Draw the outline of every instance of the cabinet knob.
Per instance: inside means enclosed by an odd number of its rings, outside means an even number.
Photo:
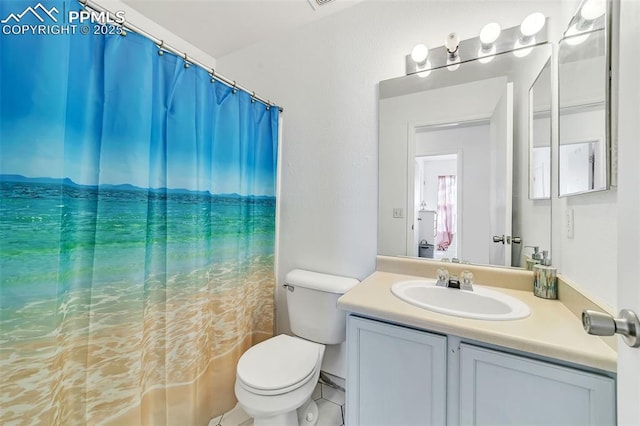
[[[615,318],[610,315],[596,311],[584,310],[582,314],[582,320],[583,326],[586,332],[593,335],[606,336],[610,336],[616,334],[620,334],[624,342],[631,347],[640,347],[640,322],[636,314],[632,310],[624,309],[619,312],[619,317]]]

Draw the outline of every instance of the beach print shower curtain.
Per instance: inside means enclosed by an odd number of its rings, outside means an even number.
[[[137,34],[96,34],[92,24],[88,33],[29,34],[14,25],[41,24],[36,14],[49,26],[63,25],[78,3],[4,1],[0,2],[0,146],[0,424],[82,425],[87,424],[201,425],[234,406],[235,364],[245,349],[273,334],[275,199],[278,110],[253,101],[251,95],[212,81],[206,71],[159,49],[153,42]]]

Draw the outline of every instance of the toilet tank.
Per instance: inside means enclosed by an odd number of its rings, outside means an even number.
[[[296,335],[302,338],[327,345],[338,344],[346,340],[346,313],[336,307],[338,298],[360,282],[355,279],[296,269],[289,272],[285,278],[287,304],[291,331]]]

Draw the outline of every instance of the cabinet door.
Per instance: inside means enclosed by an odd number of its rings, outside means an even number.
[[[350,316],[348,320],[347,333],[347,376],[346,385],[347,411],[347,425],[361,425],[365,426],[384,425],[444,425],[446,409],[446,337],[371,320]]]
[[[574,425],[578,426],[593,425],[615,425],[615,381],[611,378],[539,361],[502,353],[461,343],[460,362],[460,425]]]

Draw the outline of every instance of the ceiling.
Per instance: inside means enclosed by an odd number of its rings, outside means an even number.
[[[126,4],[216,59],[262,40],[317,20],[359,3],[364,0],[334,0],[321,6],[317,5],[316,0],[137,0],[123,0]]]

